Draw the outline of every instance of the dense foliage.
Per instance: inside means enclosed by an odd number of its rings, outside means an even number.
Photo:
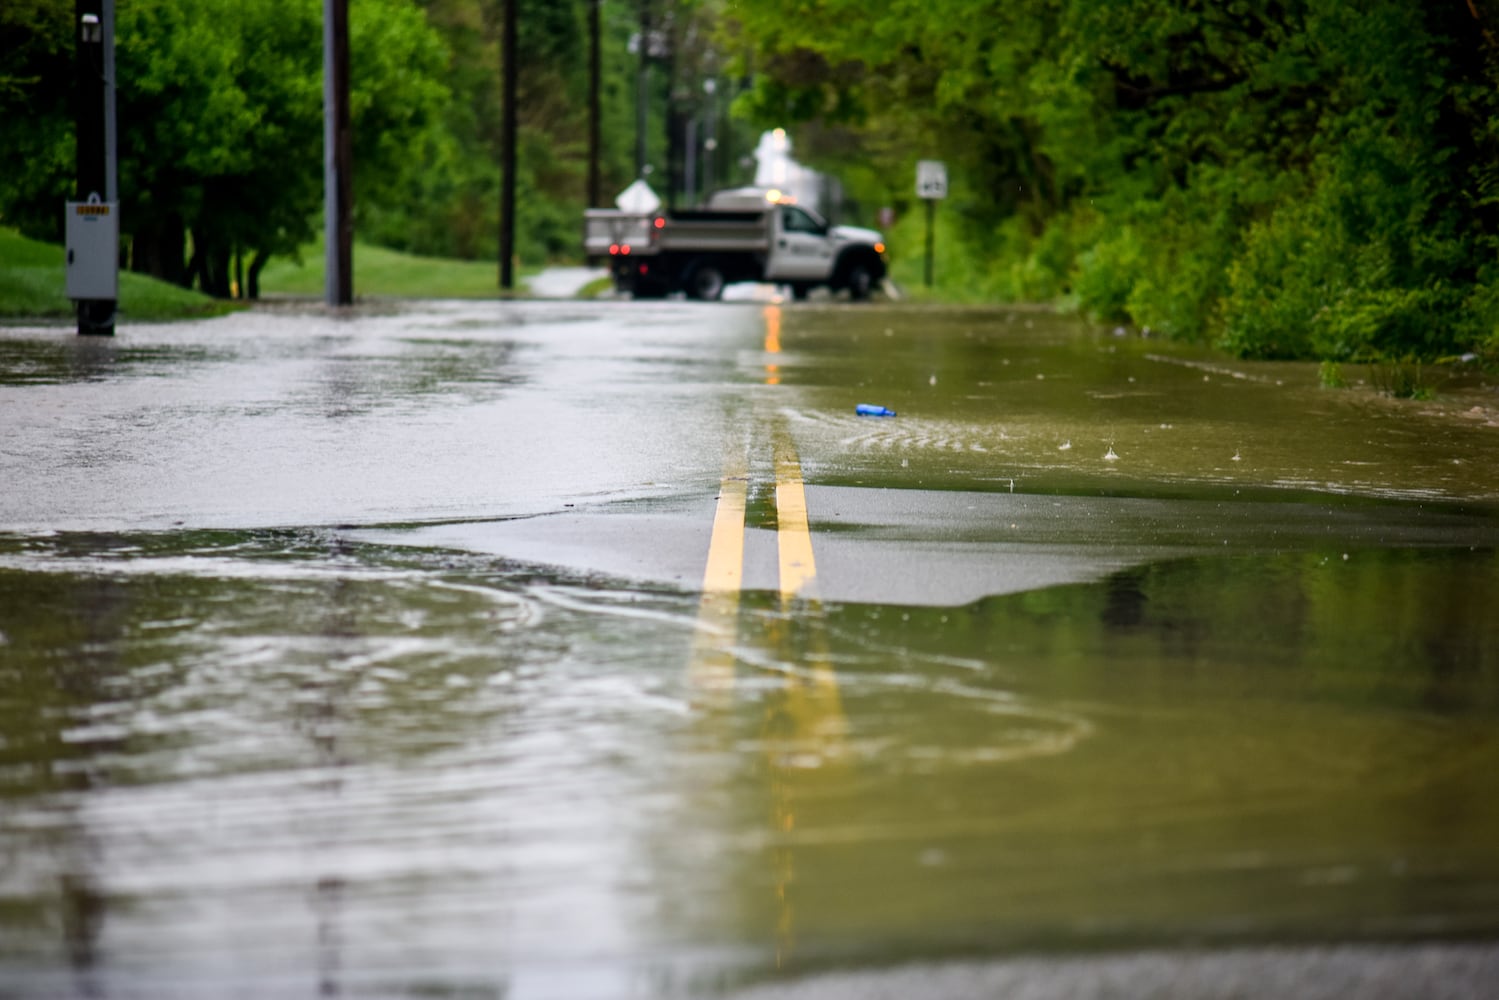
[[[501,48],[505,0],[426,0],[422,5],[429,23],[448,48],[443,78],[452,95],[434,128],[425,131],[410,151],[420,168],[405,175],[403,184],[364,204],[358,221],[361,237],[399,249],[436,256],[495,259],[498,247],[502,107]],[[578,221],[586,196],[588,104],[587,99],[585,4],[521,0],[518,11],[517,249],[521,257],[537,263],[566,250],[576,252]],[[610,133],[617,131],[629,105],[609,118]],[[628,156],[629,138],[612,142],[610,148]],[[611,88],[611,110],[620,106],[616,88]],[[624,160],[618,156],[611,163],[619,174]],[[612,48],[623,53],[623,41]]]
[[[1176,336],[1214,340],[1242,354],[1271,357],[1439,356],[1499,342],[1499,11],[1491,0],[1276,0],[1266,3],[1241,0],[928,0],[870,9],[851,0],[761,0],[734,6],[732,32],[749,51],[757,85],[743,107],[765,123],[807,122],[799,149],[861,187],[865,198],[911,209],[914,160],[943,158],[953,179],[939,225],[956,236],[964,260],[944,273],[974,298],[1061,299],[1112,321],[1131,322]]]
[[[714,78],[718,69],[710,37],[717,0],[518,0],[518,107],[517,248],[522,260],[533,264],[580,255],[581,215],[589,200],[589,16],[597,6],[600,53],[598,203],[606,205],[636,177],[639,43],[644,20],[651,34],[646,68],[644,152],[650,181],[663,198],[675,198],[684,189],[684,154],[690,119],[716,118],[722,143],[716,177],[728,181],[733,150],[747,146],[742,135],[736,145],[725,121],[727,104],[704,97],[703,81]],[[359,219],[361,236],[398,249],[448,257],[494,259],[498,251],[502,95],[500,50],[502,19],[507,0],[417,0],[450,53],[442,78],[452,95],[435,128],[428,129],[415,152],[419,166],[404,188],[367,203]]]
[[[251,281],[270,254],[291,253],[316,234],[322,199],[322,4],[317,0],[253,3],[236,0],[143,0],[116,5],[120,197],[132,268],[222,295],[229,292],[231,255],[249,256]],[[0,144],[7,168],[0,172],[0,215],[32,236],[59,239],[63,204],[74,188],[72,3],[68,0],[19,0],[0,9],[0,36],[16,42],[0,50]],[[409,144],[425,130],[449,95],[439,77],[446,56],[440,39],[407,0],[357,0],[351,6],[351,89],[358,188],[375,192],[411,171]]]
[[[1075,304],[1095,315],[1260,356],[1433,356],[1499,348],[1499,17],[1494,0],[1272,0],[927,0],[878,8],[845,0],[599,0],[602,60],[600,189],[604,202],[636,175],[636,42],[646,17],[651,28],[646,155],[663,195],[682,193],[687,126],[718,129],[717,161],[692,161],[721,184],[743,179],[734,131],[710,117],[728,93],[751,81],[737,106],[757,126],[797,125],[798,154],[837,175],[868,217],[879,204],[901,209],[894,246],[920,247],[920,218],[911,182],[916,158],[944,159],[953,181],[938,224],[944,240],[943,292],[978,299],[1043,299]],[[318,234],[322,194],[321,7],[319,0],[135,0],[117,5],[121,190],[132,267],[224,294],[233,255],[250,261],[250,283],[270,254],[292,254]],[[497,254],[501,117],[500,31],[506,0],[351,0],[357,229],[363,239],[418,253],[484,259]],[[577,254],[578,214],[588,198],[588,19],[594,0],[520,0],[518,254],[531,263]],[[0,220],[55,241],[73,181],[71,0],[6,0],[0,14]]]

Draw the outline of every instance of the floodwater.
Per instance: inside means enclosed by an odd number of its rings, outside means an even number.
[[[0,996],[450,996],[550,998],[974,995],[987,974],[1010,995],[1333,996],[1485,996],[1499,965],[1499,484],[1492,390],[1475,380],[1447,385],[1437,404],[1397,404],[1363,391],[1318,389],[1315,367],[1238,363],[1037,313],[812,307],[468,303],[335,318],[272,312],[176,327],[125,328],[115,344],[78,344],[62,331],[0,331]],[[799,459],[819,587],[776,585],[774,550],[789,521],[783,472],[788,449]],[[716,510],[732,482],[746,482],[743,587],[700,590]],[[893,420],[852,416],[865,400],[897,409]]]

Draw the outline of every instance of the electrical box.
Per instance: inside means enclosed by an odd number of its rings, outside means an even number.
[[[96,197],[87,202],[66,202],[66,295],[72,300],[118,300],[118,202],[101,202]]]

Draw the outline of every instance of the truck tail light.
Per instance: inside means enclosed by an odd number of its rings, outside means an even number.
[[[620,246],[617,244],[611,244],[608,251],[611,256],[619,255],[620,251]]]

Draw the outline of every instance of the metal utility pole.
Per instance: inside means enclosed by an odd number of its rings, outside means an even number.
[[[517,72],[516,45],[518,0],[506,0],[504,13],[502,47],[502,165],[500,219],[500,289],[511,290],[514,286],[514,261],[516,164]]]
[[[77,307],[77,330],[80,335],[113,335],[118,291],[118,206],[115,188],[113,39],[114,0],[75,0],[76,60],[76,92],[75,103],[77,201],[66,203],[66,291]]]
[[[601,178],[600,174],[601,146],[601,37],[600,14],[601,0],[589,0],[589,156],[587,202],[588,207],[601,207]]]
[[[349,100],[349,59],[348,0],[324,0],[324,64],[326,303],[331,306],[351,305],[353,298],[352,253],[353,236],[352,157],[352,133]]]

